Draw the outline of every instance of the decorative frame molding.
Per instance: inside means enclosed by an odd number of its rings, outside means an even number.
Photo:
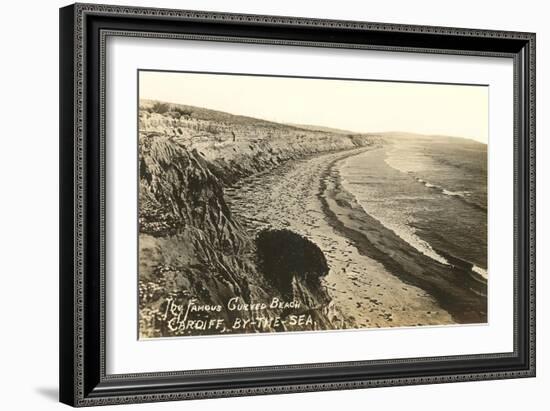
[[[535,34],[530,33],[329,20],[85,4],[77,4],[60,9],[60,187],[61,226],[60,311],[60,400],[70,405],[83,406],[280,393],[528,377],[535,376]],[[514,59],[514,180],[515,184],[514,245],[514,352],[479,355],[248,368],[241,369],[110,375],[105,374],[105,261],[104,257],[105,211],[104,143],[105,139],[105,49],[107,36],[123,36],[207,40],[300,46],[355,48],[374,50],[507,57]],[[253,380],[260,374],[273,380],[270,384]],[[324,34],[336,36],[340,41],[324,41]],[[223,383],[212,384],[221,375],[227,380]],[[154,24],[155,31],[148,30]]]

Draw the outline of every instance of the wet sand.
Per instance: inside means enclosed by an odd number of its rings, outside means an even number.
[[[357,155],[374,148],[360,148],[329,153],[300,160],[289,161],[273,170],[246,178],[233,187],[226,189],[224,194],[232,212],[252,235],[265,228],[288,229],[303,235],[319,246],[325,255],[330,268],[329,274],[322,281],[332,299],[332,307],[341,313],[345,323],[333,325],[340,328],[386,327],[453,324],[458,319],[443,308],[435,297],[410,281],[404,281],[402,277],[392,274],[391,266],[378,255],[369,253],[365,248],[369,246],[358,234],[359,230],[371,230],[370,222],[362,218],[358,209],[354,209],[353,200],[347,193],[343,192],[338,179],[338,162],[352,155]]]

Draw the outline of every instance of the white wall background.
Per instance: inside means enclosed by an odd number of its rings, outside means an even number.
[[[0,409],[46,410],[64,408],[57,403],[58,297],[58,7],[68,4],[63,1],[29,1],[4,3],[2,7],[0,85],[0,173],[1,179],[0,214],[0,274],[2,281],[0,291]],[[345,407],[378,409],[439,410],[489,409],[510,410],[523,408],[542,409],[547,399],[546,390],[550,387],[549,324],[546,313],[550,311],[550,299],[544,298],[550,287],[547,273],[550,268],[547,255],[550,244],[548,209],[550,192],[544,178],[549,175],[550,164],[543,156],[550,151],[548,138],[550,123],[544,113],[550,109],[547,74],[550,70],[550,34],[544,2],[535,0],[513,1],[506,0],[445,2],[428,0],[371,2],[274,0],[269,2],[246,0],[147,0],[130,0],[122,2],[112,0],[112,3],[174,8],[388,22],[529,31],[537,32],[538,156],[538,304],[538,378],[532,379],[482,382],[256,397],[127,406],[119,409],[173,409],[177,407],[193,410],[314,409],[327,410]]]

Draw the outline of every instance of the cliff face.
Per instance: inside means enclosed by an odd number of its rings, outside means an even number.
[[[158,136],[171,137],[176,141],[180,142],[189,150],[195,149],[200,156],[208,162],[210,170],[225,184],[230,184],[245,176],[268,170],[290,159],[294,159],[325,152],[349,149],[369,144],[372,140],[372,136],[331,132],[302,128],[219,112],[191,106],[168,105],[163,109],[158,109],[161,103],[144,100],[140,107],[140,142],[148,136]],[[154,110],[165,111],[160,114]]]
[[[143,102],[140,111],[139,160],[140,189],[139,225],[140,337],[207,334],[218,334],[222,332],[246,332],[300,329],[330,328],[330,319],[336,314],[331,311],[329,298],[317,282],[294,277],[291,282],[291,298],[300,304],[291,314],[310,314],[314,320],[312,324],[298,326],[258,322],[245,330],[234,330],[227,326],[243,319],[254,320],[254,310],[226,310],[227,303],[232,298],[243,304],[270,302],[274,298],[289,300],[258,268],[255,242],[232,214],[224,199],[224,189],[245,176],[271,169],[285,161],[327,151],[342,150],[367,144],[366,137],[313,131],[186,106],[168,106],[153,102]],[[281,307],[268,307],[261,314],[285,318],[291,312]],[[224,319],[225,329],[197,326],[217,318]],[[207,307],[203,312],[189,312],[192,306]],[[196,326],[189,326],[189,318]]]

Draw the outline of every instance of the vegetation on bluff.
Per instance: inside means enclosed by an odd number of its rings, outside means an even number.
[[[292,293],[292,285],[294,277],[300,277],[310,282],[318,281],[319,277],[327,275],[329,270],[325,256],[318,246],[303,236],[286,229],[284,230],[264,230],[259,233],[256,239],[257,256],[259,267],[273,285],[284,294]]]

